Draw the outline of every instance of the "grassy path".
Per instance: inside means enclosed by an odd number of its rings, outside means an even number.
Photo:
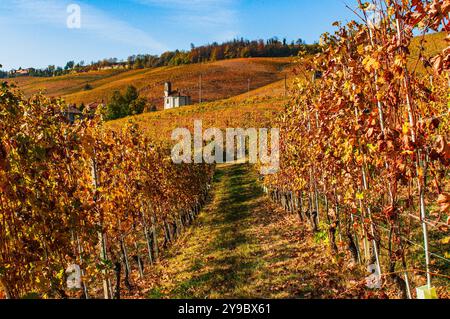
[[[275,211],[258,186],[257,176],[250,167],[244,165],[224,166],[219,167],[214,180],[212,200],[205,208],[196,222],[169,250],[155,270],[150,283],[141,293],[147,298],[322,298],[334,296],[345,288],[344,283],[350,274],[341,270],[341,265],[330,261],[325,245],[316,243],[300,225],[296,217]]]

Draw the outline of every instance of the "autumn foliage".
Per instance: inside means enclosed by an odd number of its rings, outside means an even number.
[[[121,265],[126,264],[128,269],[133,257],[141,264],[157,260],[159,248],[166,243],[164,235],[178,233],[182,227],[192,221],[193,215],[204,201],[212,173],[212,167],[200,165],[185,166],[174,165],[164,149],[158,147],[142,136],[138,128],[132,124],[126,125],[122,131],[115,132],[105,128],[100,118],[86,118],[71,124],[64,117],[65,104],[58,100],[50,100],[42,96],[36,96],[26,101],[4,82],[0,92],[0,286],[8,298],[19,298],[27,295],[64,298],[71,294],[66,289],[66,267],[73,263],[81,267],[85,293],[97,298],[102,279],[108,285],[104,295],[111,297],[113,274],[118,278],[119,288],[113,293],[116,297],[120,296],[121,271],[128,275]]]
[[[422,225],[448,231],[449,219],[449,178],[450,122],[448,100],[449,67],[450,51],[449,46],[437,56],[425,56],[423,49],[418,59],[411,60],[410,46],[413,38],[419,34],[419,38],[431,31],[449,31],[450,1],[397,1],[362,3],[356,14],[359,22],[352,22],[345,26],[335,23],[338,30],[335,34],[325,34],[322,39],[322,52],[309,65],[311,73],[315,75],[313,81],[297,80],[295,96],[278,122],[282,130],[281,146],[282,168],[278,174],[266,179],[266,185],[276,200],[283,196],[302,209],[301,213],[318,231],[317,220],[325,222],[331,247],[337,252],[336,240],[337,232],[356,261],[377,262],[382,272],[390,274],[406,294],[403,272],[408,268],[407,260],[409,241],[419,228],[413,228],[411,219],[419,220]],[[388,256],[386,261],[379,261],[380,250]],[[416,71],[421,64],[427,73]]]

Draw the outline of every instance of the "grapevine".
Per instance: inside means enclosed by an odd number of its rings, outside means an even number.
[[[322,52],[312,59],[302,59],[300,63],[309,64],[309,70],[315,75],[312,81],[296,80],[295,95],[278,122],[282,132],[282,143],[281,147],[282,165],[279,173],[265,179],[265,187],[274,200],[281,202],[289,210],[298,212],[302,220],[307,220],[315,231],[326,228],[331,249],[338,255],[337,241],[344,244],[355,262],[375,264],[380,274],[388,273],[405,297],[411,297],[408,251],[409,243],[405,238],[411,238],[417,231],[412,220],[419,221],[425,253],[424,264],[427,275],[427,285],[431,287],[431,268],[428,231],[431,225],[441,224],[440,231],[444,236],[449,228],[449,167],[450,161],[448,92],[450,48],[433,57],[424,56],[422,49],[419,57],[413,59],[410,50],[415,34],[423,35],[431,31],[449,31],[450,1],[374,1],[367,3],[359,2],[359,9],[355,12],[360,22],[354,21],[345,26],[336,22],[336,34],[325,34],[322,39]],[[386,252],[386,258],[382,259],[382,252]]]
[[[1,88],[0,99],[0,188],[1,192],[0,205],[0,285],[8,298],[18,298],[26,296],[37,296],[47,298],[68,298],[74,294],[66,288],[66,269],[68,265],[78,265],[82,273],[82,294],[85,298],[98,297],[98,289],[103,281],[103,295],[107,298],[120,298],[122,281],[128,289],[132,289],[130,275],[134,265],[143,277],[144,265],[156,262],[159,257],[159,250],[168,245],[181,230],[192,222],[206,198],[214,167],[203,165],[174,165],[166,149],[151,143],[134,123],[130,123],[118,132],[106,128],[99,116],[85,118],[72,124],[64,118],[65,103],[61,100],[48,99],[41,95],[26,100],[13,88],[4,83]]]

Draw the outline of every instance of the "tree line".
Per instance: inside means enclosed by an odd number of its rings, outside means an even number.
[[[308,45],[301,38],[296,41],[287,42],[287,39],[280,40],[275,37],[268,40],[258,40],[250,41],[242,38],[220,44],[216,42],[210,44],[197,47],[191,43],[191,49],[187,51],[180,51],[180,50],[165,52],[161,56],[149,55],[137,55],[128,57],[127,61],[127,65],[134,69],[167,66],[174,66],[239,58],[262,57],[282,57],[297,56],[299,52],[305,52],[308,54],[315,54],[320,52],[320,46],[317,44]]]
[[[28,69],[30,76],[42,77],[59,76],[75,72],[85,72],[99,70],[107,68],[128,69],[135,69],[152,68],[166,66],[174,66],[239,58],[262,57],[282,57],[297,56],[300,52],[304,52],[308,54],[315,54],[320,52],[320,47],[317,43],[313,44],[307,44],[301,39],[289,42],[287,39],[280,40],[276,37],[266,40],[255,40],[235,39],[231,41],[224,42],[220,44],[216,42],[197,47],[192,43],[190,50],[182,50],[168,51],[160,55],[142,54],[129,56],[126,60],[120,61],[116,58],[103,59],[86,65],[84,61],[77,63],[73,61],[69,61],[64,68],[51,65],[43,69],[36,69],[32,68]],[[13,77],[16,74],[0,71],[0,78]]]
[[[34,68],[30,68],[24,69],[20,67],[18,70],[12,70],[8,72],[6,71],[0,70],[0,78],[6,78],[11,77],[24,76],[16,71],[26,70],[28,76],[41,77],[61,76],[67,74],[74,72],[83,72],[87,66],[83,60],[77,63],[74,61],[68,61],[64,67],[52,65],[49,65],[48,67],[40,69]]]

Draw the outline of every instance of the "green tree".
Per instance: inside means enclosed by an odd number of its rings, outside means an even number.
[[[136,87],[129,85],[123,95],[122,95],[120,91],[115,91],[112,96],[111,100],[107,106],[106,113],[106,120],[113,120],[133,115],[141,114],[144,112],[146,104],[147,103],[145,99],[139,97],[139,93]]]
[[[107,120],[112,120],[124,117],[126,116],[125,107],[125,100],[120,91],[114,91],[112,98],[107,107],[106,116]]]
[[[138,99],[139,95],[138,90],[137,92],[137,88],[131,85],[127,87],[124,97],[126,103],[129,104]]]
[[[142,114],[144,111],[146,104],[146,100],[142,98],[138,98],[130,103],[129,106],[130,115],[135,115]]]
[[[144,68],[144,64],[142,59],[139,58],[134,62],[133,67],[135,69],[142,69]]]
[[[65,70],[70,70],[74,68],[75,64],[75,63],[74,61],[71,61],[67,62],[67,63],[65,67]]]

